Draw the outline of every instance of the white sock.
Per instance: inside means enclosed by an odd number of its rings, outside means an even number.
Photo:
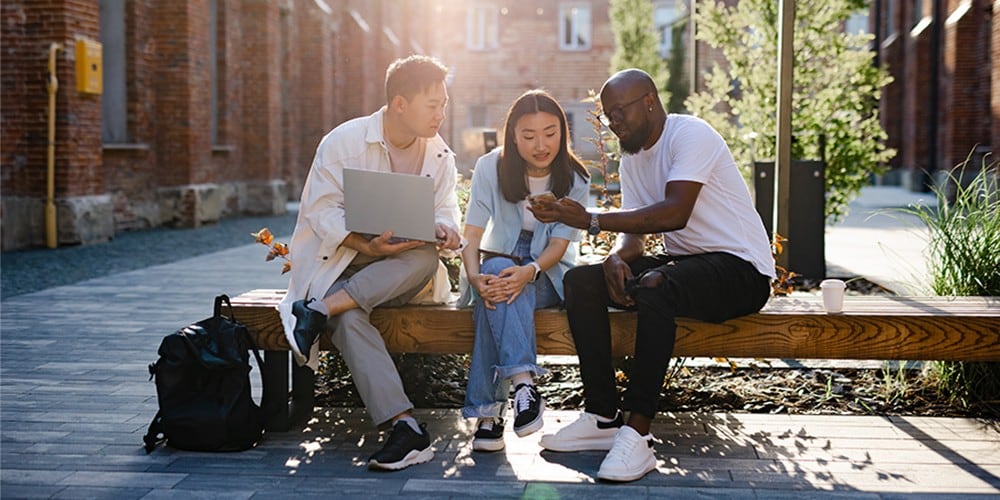
[[[529,372],[522,372],[512,376],[511,379],[512,384],[515,388],[522,384],[533,385],[533,379]]]
[[[313,300],[307,304],[307,308],[314,310],[321,313],[325,316],[329,316],[329,309],[326,305],[322,300]]]
[[[417,434],[423,434],[417,421],[411,416],[407,416],[396,419],[393,423],[394,424],[400,421],[406,422]]]

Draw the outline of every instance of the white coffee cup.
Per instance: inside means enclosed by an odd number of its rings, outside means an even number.
[[[825,310],[829,313],[838,313],[842,311],[843,305],[843,301],[846,285],[844,281],[837,279],[825,279],[820,284]]]

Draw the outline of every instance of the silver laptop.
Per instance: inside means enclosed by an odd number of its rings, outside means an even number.
[[[349,231],[363,234],[376,235],[391,230],[394,238],[410,239],[431,242],[435,241],[434,184],[432,177],[345,168],[343,172],[346,227]]]

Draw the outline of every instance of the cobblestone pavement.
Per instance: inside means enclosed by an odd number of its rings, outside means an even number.
[[[0,498],[362,498],[404,496],[422,498],[663,498],[996,498],[1000,493],[1000,437],[995,424],[968,419],[940,418],[663,413],[655,421],[657,469],[638,482],[623,485],[595,483],[594,477],[602,456],[599,452],[556,454],[540,450],[536,434],[522,439],[507,431],[507,450],[489,455],[470,452],[468,423],[454,410],[419,409],[434,436],[435,460],[395,473],[372,473],[363,464],[382,439],[359,408],[316,408],[312,422],[287,432],[269,434],[257,449],[236,453],[193,453],[160,448],[147,456],[140,440],[158,404],[147,370],[164,335],[211,314],[212,299],[219,293],[237,294],[255,288],[283,288],[288,284],[277,262],[264,262],[265,249],[248,238],[264,220],[233,222],[231,247],[213,250],[176,234],[121,236],[104,248],[66,248],[62,266],[92,265],[104,271],[60,282],[37,276],[38,288],[23,287],[7,295],[8,275],[8,265],[32,266],[30,252],[2,255],[5,295],[0,306]],[[92,255],[146,260],[127,271],[111,267],[115,262],[76,262]],[[551,432],[573,420],[573,412],[547,412],[544,432]],[[31,271],[57,274],[69,271],[37,264]],[[130,250],[121,250],[127,242],[150,238]],[[277,235],[291,233],[268,220]],[[166,247],[168,256],[154,255]],[[250,373],[256,384],[259,370]]]

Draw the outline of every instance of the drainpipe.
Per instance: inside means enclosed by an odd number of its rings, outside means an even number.
[[[58,243],[57,238],[56,211],[54,200],[55,123],[56,94],[58,89],[58,80],[56,76],[56,53],[62,49],[62,45],[54,42],[50,46],[48,66],[49,74],[49,79],[47,87],[49,100],[48,109],[48,133],[47,156],[47,194],[45,208],[46,243],[48,248],[56,248]]]

